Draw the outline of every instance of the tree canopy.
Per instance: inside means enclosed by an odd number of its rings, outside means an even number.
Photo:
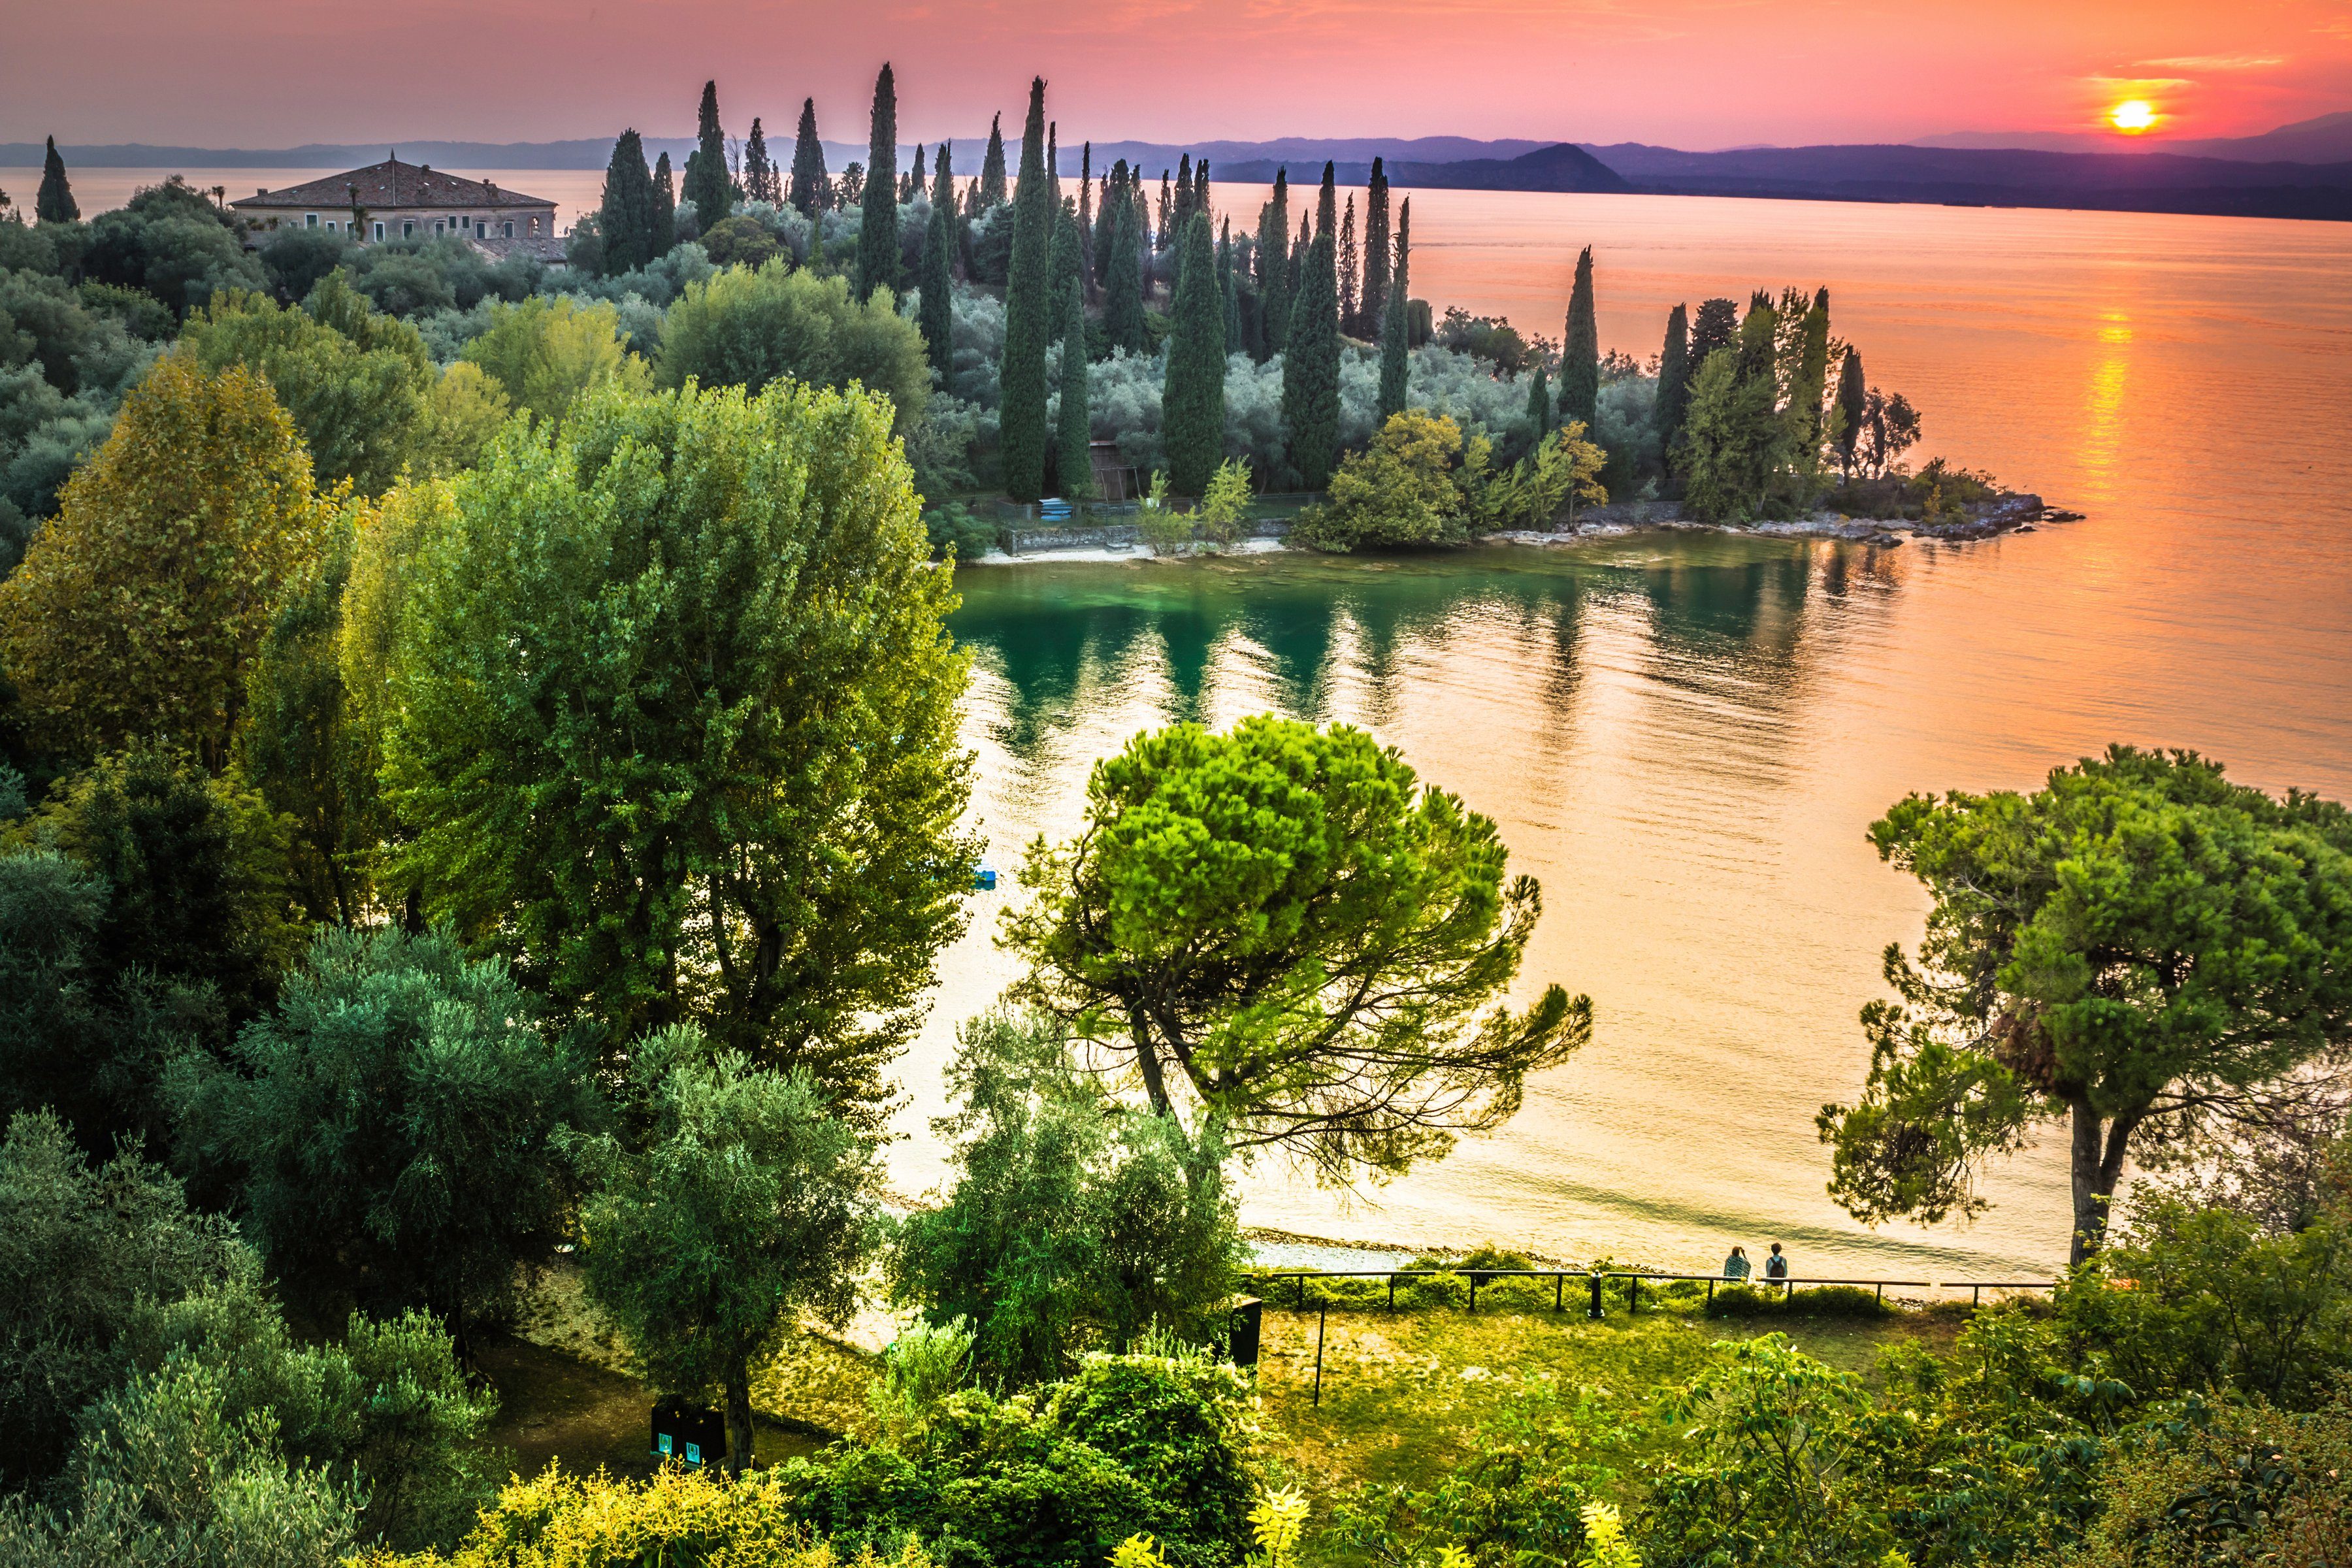
[[[966,665],[941,624],[955,601],[948,576],[928,569],[928,541],[883,398],[780,381],[754,396],[734,388],[590,396],[558,433],[508,439],[454,495],[454,516],[428,531],[398,624],[385,772],[394,812],[414,833],[394,867],[469,939],[510,954],[559,1006],[593,1016],[615,1047],[650,1026],[693,1016],[719,1042],[767,1062],[809,1065],[836,1101],[872,1107],[885,1098],[880,1067],[909,1035],[936,951],[959,931],[975,851],[960,826],[970,764],[955,736]]]
[[[1834,1151],[1832,1194],[1865,1222],[1981,1212],[1975,1182],[1986,1159],[2019,1147],[2033,1126],[2058,1118],[2071,1126],[2074,1259],[2098,1250],[2126,1157],[2158,1158],[2198,1131],[2298,1092],[2297,1070],[2332,1060],[2352,1041],[2352,818],[2338,805],[2295,793],[2279,800],[2226,779],[2221,766],[2191,752],[2159,753],[2122,747],[2052,773],[2041,791],[1908,796],[1869,830],[1883,858],[1920,880],[1935,901],[1916,960],[1890,945],[1885,972],[1899,998],[1864,1009],[1874,1060],[1863,1100],[1823,1108],[1820,1131]]]
[[[786,374],[811,386],[845,388],[854,381],[891,399],[895,429],[902,433],[919,424],[929,393],[929,373],[920,327],[899,314],[887,286],[862,300],[854,297],[845,279],[791,270],[780,259],[755,269],[731,268],[688,287],[666,318],[656,377],[664,387],[678,387],[691,378],[707,387],[739,385],[755,394]]]
[[[1541,907],[1533,878],[1505,878],[1506,853],[1492,822],[1418,780],[1402,758],[1357,730],[1255,717],[1221,736],[1189,723],[1139,735],[1090,775],[1086,827],[1068,844],[1032,843],[1022,875],[1035,899],[1008,914],[1003,941],[1031,965],[1014,994],[1051,1010],[1094,1047],[1132,1061],[1155,1108],[1171,1111],[1182,1088],[1223,1121],[1235,1148],[1282,1147],[1334,1181],[1395,1173],[1446,1152],[1455,1132],[1493,1128],[1517,1110],[1527,1074],[1561,1062],[1590,1037],[1591,1002],[1550,984],[1524,1013],[1502,1005]]]

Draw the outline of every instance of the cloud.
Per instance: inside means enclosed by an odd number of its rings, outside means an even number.
[[[2166,69],[2219,71],[2255,70],[2279,67],[2288,63],[2286,56],[2239,54],[2231,55],[2174,57],[2140,61],[2141,66]]]

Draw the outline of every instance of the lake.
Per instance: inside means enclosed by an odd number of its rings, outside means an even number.
[[[2352,226],[2161,216],[1676,198],[1414,192],[1413,292],[1559,337],[1577,248],[1595,247],[1602,344],[1649,358],[1672,303],[1788,284],[1832,289],[1834,331],[1861,347],[1874,383],[1906,392],[1926,416],[1924,447],[2088,513],[2088,520],[1971,546],[1882,549],[1681,535],[1378,563],[1280,555],[1231,563],[988,566],[965,570],[959,631],[977,655],[966,735],[982,760],[976,810],[1004,870],[1031,835],[1073,828],[1087,768],[1138,729],[1188,717],[1220,725],[1258,710],[1363,725],[1499,824],[1517,868],[1541,879],[1547,907],[1522,979],[1592,994],[1596,1037],[1575,1062],[1535,1083],[1516,1122],[1380,1192],[1342,1200],[1263,1167],[1250,1180],[1249,1220],[1310,1235],[1404,1243],[1510,1242],[1558,1256],[1710,1265],[1732,1244],[1788,1243],[1801,1269],[1978,1278],[2053,1268],[2065,1255],[2063,1149],[2050,1143],[1996,1172],[1993,1212],[1972,1228],[1863,1230],[1828,1203],[1814,1110],[1856,1092],[1868,1058],[1855,1015],[1880,990],[1880,950],[1918,937],[1925,900],[1864,842],[1864,827],[1906,791],[2032,785],[2047,768],[2119,740],[2201,749],[2252,784],[2352,795]],[[928,1131],[955,1021],[984,1007],[1012,973],[990,941],[1009,882],[942,962],[938,1007],[903,1071],[909,1097],[893,1173],[910,1191],[939,1179],[941,1152]],[[600,171],[486,172],[577,213],[594,203]],[[77,171],[85,212],[115,204],[163,171]],[[234,194],[331,171],[188,171]],[[1250,225],[1264,187],[1216,186],[1217,205]],[[28,202],[38,173],[0,170],[0,185]]]
[[[1736,201],[1417,193],[1413,289],[1558,337],[1577,247],[1595,247],[1602,343],[1648,357],[1672,302],[1790,283],[1832,289],[1834,331],[1861,347],[1873,381],[1907,393],[1927,418],[1922,451],[1990,469],[2089,518],[1972,546],[1865,547],[1682,534],[1379,562],[1281,555],[1217,563],[976,566],[960,574],[967,605],[955,624],[979,666],[965,734],[982,759],[977,805],[1000,868],[1032,834],[1072,831],[1087,768],[1137,729],[1187,718],[1219,726],[1259,710],[1363,725],[1498,823],[1515,867],[1540,878],[1547,900],[1521,990],[1556,980],[1596,1000],[1595,1038],[1573,1063],[1534,1082],[1515,1122],[1381,1191],[1347,1201],[1264,1167],[1250,1181],[1249,1220],[1304,1234],[1408,1244],[1507,1242],[1579,1260],[1604,1253],[1659,1265],[1711,1266],[1731,1244],[1787,1243],[1803,1271],[1999,1279],[2063,1264],[2066,1222],[2063,1143],[2053,1140],[1995,1172],[1992,1212],[1973,1226],[1861,1228],[1828,1201],[1814,1111],[1856,1092],[1868,1061],[1856,1012],[1881,993],[1880,951],[1918,938],[1925,899],[1864,841],[1865,826],[1907,791],[2018,786],[2112,740],[2200,749],[2263,787],[2352,791],[2352,227],[2190,217]],[[894,1167],[910,1189],[939,1179],[939,1151],[925,1131],[955,1020],[983,1007],[1013,973],[989,939],[1008,890],[981,900],[974,932],[944,958],[938,1013],[903,1072],[912,1096]]]

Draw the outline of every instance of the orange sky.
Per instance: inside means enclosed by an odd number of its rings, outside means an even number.
[[[247,146],[403,139],[539,140],[613,133],[622,124],[684,135],[701,79],[718,77],[729,131],[741,133],[754,112],[788,127],[802,96],[814,93],[829,139],[861,139],[873,70],[887,55],[898,66],[903,140],[971,137],[998,108],[1015,117],[1031,71],[1049,77],[1052,110],[1072,139],[1455,134],[1709,146],[1898,139],[1955,130],[2096,130],[2106,105],[2138,95],[2165,113],[2155,135],[2236,135],[2352,106],[2352,0],[860,0],[822,6],[788,0],[0,0],[0,139]]]

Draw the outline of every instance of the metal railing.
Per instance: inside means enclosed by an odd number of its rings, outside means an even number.
[[[1982,1290],[2053,1290],[2055,1281],[1935,1281],[1920,1279],[1866,1279],[1805,1277],[1729,1279],[1723,1275],[1642,1270],[1482,1268],[1453,1269],[1332,1270],[1313,1269],[1286,1270],[1254,1268],[1244,1271],[1252,1280],[1269,1283],[1289,1279],[1297,1282],[1296,1310],[1304,1311],[1309,1279],[1384,1279],[1388,1285],[1387,1310],[1394,1310],[1396,1284],[1399,1279],[1459,1279],[1466,1282],[1468,1311],[1475,1312],[1480,1284],[1511,1279],[1549,1279],[1555,1283],[1554,1310],[1563,1310],[1565,1281],[1571,1277],[1589,1283],[1591,1318],[1603,1317],[1604,1281],[1626,1280],[1629,1314],[1639,1310],[1640,1288],[1643,1282],[1705,1282],[1709,1304],[1718,1285],[1742,1285],[1756,1289],[1780,1289],[1785,1300],[1800,1287],[1840,1286],[1874,1288],[1875,1298],[1883,1303],[1887,1288],[1971,1291],[1971,1306],[1980,1306]]]

